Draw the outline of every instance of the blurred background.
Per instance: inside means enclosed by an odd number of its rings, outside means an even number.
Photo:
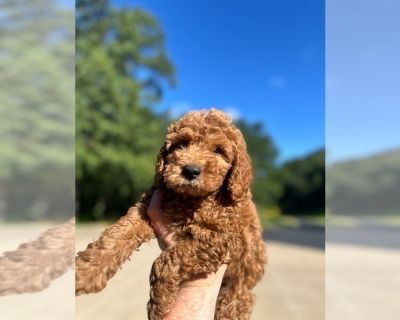
[[[74,152],[74,105],[75,101],[74,70],[75,61],[74,30],[74,7],[58,1],[46,0],[0,0],[0,164],[0,307],[2,319],[72,319],[74,315],[74,277],[72,269],[74,246],[74,234],[73,221],[75,205]]]
[[[326,141],[327,159],[326,182],[326,204],[327,208],[325,257],[326,263],[326,319],[397,319],[400,309],[397,297],[400,290],[400,277],[397,270],[400,262],[400,146],[398,120],[400,116],[399,66],[400,38],[398,33],[400,4],[397,0],[384,1],[328,0],[326,6]]]
[[[210,1],[194,2],[78,0],[76,4],[76,195],[78,223],[76,237],[76,247],[79,251],[100,234],[102,229],[123,214],[153,182],[155,161],[169,123],[187,111],[215,107],[227,111],[244,134],[253,163],[254,175],[253,194],[264,229],[270,260],[264,280],[256,288],[258,300],[252,319],[321,319],[324,315],[324,225],[325,221],[324,84],[324,1]],[[159,253],[157,244],[153,242],[143,246],[111,281],[103,292],[78,298],[76,306],[78,319],[124,319],[135,315],[134,319],[146,319],[145,310],[149,287],[147,279],[152,262]]]

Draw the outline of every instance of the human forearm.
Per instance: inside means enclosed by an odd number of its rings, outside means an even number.
[[[222,280],[224,274],[227,266],[225,265],[221,265],[217,272],[208,274],[203,277],[185,282],[181,287],[174,305],[164,320],[210,320],[214,319],[215,307]]]

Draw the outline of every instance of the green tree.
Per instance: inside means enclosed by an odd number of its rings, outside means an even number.
[[[314,213],[319,214],[324,211],[325,201],[325,154],[324,150],[318,150],[299,159],[287,161],[281,168],[281,175],[283,188],[283,192],[277,202],[283,213],[300,214],[305,213],[309,214]]]
[[[76,39],[76,163],[78,212],[82,218],[104,218],[122,214],[127,207],[132,204],[141,192],[150,185],[153,177],[155,158],[163,138],[166,124],[161,118],[150,111],[149,106],[160,99],[164,84],[174,85],[174,70],[164,50],[164,37],[160,26],[154,17],[140,9],[116,9],[111,7],[107,0],[81,0],[77,2]]]
[[[74,107],[74,79],[73,75],[74,61],[74,22],[72,10],[63,9],[51,0],[36,0],[28,1],[18,0],[2,1],[0,3],[0,40],[2,44],[0,51],[0,80],[2,88],[0,92],[0,115],[2,122],[0,129],[0,215],[9,219],[31,219],[72,216],[74,212],[73,194],[74,190],[73,170],[74,166]]]

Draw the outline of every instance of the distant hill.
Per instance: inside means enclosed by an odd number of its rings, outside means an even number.
[[[326,192],[328,209],[331,213],[350,214],[383,214],[400,213],[400,148],[368,157],[339,162],[328,167],[326,171],[327,179]]]

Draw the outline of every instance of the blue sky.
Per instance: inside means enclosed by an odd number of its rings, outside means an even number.
[[[269,1],[219,0],[187,1],[183,0],[167,1],[158,0],[126,1],[116,0],[114,4],[120,6],[140,7],[150,12],[158,18],[165,32],[167,51],[177,70],[177,86],[173,88],[166,88],[162,102],[156,106],[158,110],[172,109],[176,114],[192,109],[206,108],[212,106],[224,109],[233,115],[242,117],[249,121],[261,121],[280,151],[279,161],[299,156],[312,151],[324,145],[324,2],[320,0],[295,1],[291,0]]]
[[[358,1],[344,0],[330,1],[325,9],[323,0],[288,0],[216,1],[112,0],[116,6],[139,6],[149,11],[159,19],[167,36],[167,51],[177,67],[178,86],[174,89],[167,88],[162,102],[156,107],[160,110],[173,109],[177,113],[190,109],[217,106],[250,121],[261,121],[274,140],[280,151],[280,161],[302,155],[326,144],[328,163],[355,157],[363,157],[376,153],[400,147],[399,131],[400,101],[398,58],[400,54],[399,35],[400,21],[397,16],[400,6],[399,0],[387,0],[384,5],[373,0]],[[326,75],[326,104],[323,95]],[[324,8],[326,12],[327,21],[325,30]],[[73,0],[59,0],[70,4]]]
[[[347,158],[362,157],[387,150],[400,148],[400,86],[399,58],[400,54],[400,21],[399,17],[400,5],[399,0],[385,0],[383,6],[380,1],[366,0],[361,2],[357,1],[338,0],[328,2],[327,13],[326,52],[326,74],[327,78],[326,103],[326,141],[328,162],[333,162]]]

